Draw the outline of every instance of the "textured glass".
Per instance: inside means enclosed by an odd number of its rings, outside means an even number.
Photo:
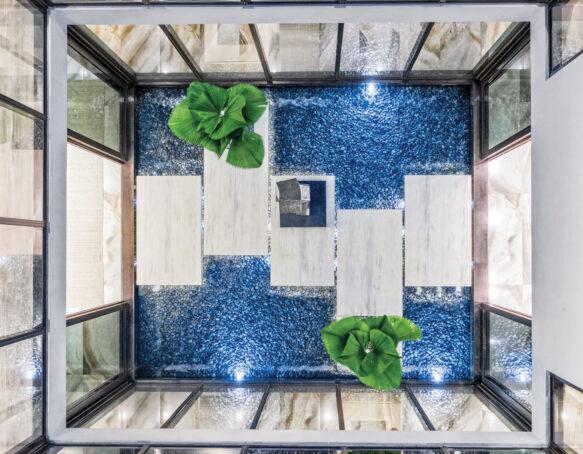
[[[451,23],[435,23],[414,65],[413,70],[472,70],[481,58],[488,52],[498,39],[512,23],[506,22],[493,23],[477,22],[472,23],[458,22]]]
[[[10,0],[0,0],[0,93],[40,112],[43,111],[44,22],[42,13],[26,1]]]
[[[346,23],[344,27],[340,69],[344,72],[371,75],[394,71],[399,71],[403,70],[422,29],[423,25],[419,23]]]
[[[14,452],[34,439],[42,435],[42,370],[42,338],[40,336],[11,344],[0,348],[0,452]]]
[[[30,227],[4,225],[0,225],[0,337],[6,336],[31,329],[38,326],[42,323],[43,309],[43,275],[42,242],[42,230]]]
[[[342,386],[342,402],[345,425],[346,430],[385,431],[421,431],[425,430],[421,417],[409,399],[405,391],[397,390],[380,391],[359,387]]]
[[[554,378],[552,391],[553,395],[553,420],[554,424],[552,438],[553,442],[568,453],[583,453],[583,392]]]
[[[563,2],[557,2],[551,6],[551,29],[552,63],[553,69],[566,63],[583,51],[583,0],[568,0]]]
[[[25,116],[7,108],[0,106],[0,124],[2,128],[0,132],[0,217],[15,218],[33,220],[42,220],[43,216],[43,150],[44,142],[42,121]]]
[[[147,454],[240,454],[241,450],[240,448],[150,448]]]
[[[505,66],[501,75],[488,86],[487,104],[488,108],[488,147],[492,148],[517,133],[530,126],[531,118],[530,46],[528,45]]]
[[[531,201],[531,143],[528,142],[487,162],[488,178],[488,292],[489,303],[528,315],[532,314],[532,280]]]
[[[120,374],[120,312],[116,312],[67,327],[67,404],[71,404]]]
[[[264,52],[266,54],[270,70],[273,74],[282,73],[328,72],[333,74],[335,66],[337,34],[338,24],[315,24],[258,24],[257,26]]]
[[[120,151],[120,108],[122,99],[120,92],[102,80],[100,71],[70,47],[68,52],[67,79],[68,128],[116,151]]]
[[[175,428],[192,429],[214,429],[219,428],[223,430],[234,429],[249,429],[255,415],[263,394],[263,388],[226,388],[228,389],[205,390],[177,423]]]
[[[456,386],[454,387],[426,388],[418,388],[413,390],[423,409],[434,426],[436,430],[441,431],[495,432],[505,432],[518,430],[508,421],[475,393],[473,386]]]
[[[117,399],[106,409],[84,425],[84,427],[95,428],[122,429],[159,429],[163,425],[190,394],[189,392],[130,391],[123,396]]]
[[[50,454],[115,454],[136,454],[139,452],[139,448],[127,448],[105,447],[66,447],[62,448],[53,448],[47,452]]]
[[[508,394],[530,409],[531,405],[532,371],[532,334],[531,327],[511,320],[493,313],[489,313],[489,354],[486,374],[504,386]]]
[[[88,28],[118,56],[134,70],[138,73],[191,73],[190,69],[158,25],[89,25]]]
[[[339,430],[336,394],[334,388],[310,388],[305,386],[299,387],[276,387],[271,390],[259,421],[257,429],[274,430]]]
[[[73,313],[106,304],[118,302],[122,300],[121,227],[121,165],[115,162],[68,143],[67,155],[67,314]]]
[[[236,75],[240,77],[263,77],[263,72],[250,29],[247,24],[197,24],[193,25],[173,25],[174,29],[189,51],[203,73],[216,73],[217,78],[223,75]]]

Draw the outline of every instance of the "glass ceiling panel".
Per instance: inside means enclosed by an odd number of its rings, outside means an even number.
[[[245,24],[197,24],[193,25],[172,25],[174,30],[187,48],[203,73],[215,73],[221,76],[235,73],[240,76],[244,72],[246,76],[255,75],[263,76],[263,71],[249,26]]]
[[[137,73],[189,73],[190,71],[187,65],[158,25],[93,25],[87,27]]]
[[[425,43],[413,68],[414,71],[419,70],[472,70],[478,62],[489,50],[511,24],[511,22],[497,23],[473,22],[475,23],[435,23]]]
[[[271,73],[290,72],[334,72],[335,66],[336,47],[338,24],[257,24],[258,29],[263,49],[267,57]]]
[[[346,72],[370,75],[393,71],[402,71],[404,68],[423,26],[421,23],[360,23],[346,23],[344,29],[340,70]]]

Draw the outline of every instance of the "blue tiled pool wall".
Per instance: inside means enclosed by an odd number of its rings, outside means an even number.
[[[270,287],[269,256],[205,256],[203,260],[203,286],[137,286],[136,291],[136,369],[138,378],[233,378],[258,379],[335,378],[343,374],[329,358],[320,339],[320,329],[335,320],[336,287]],[[281,88],[266,90],[270,105],[270,174],[333,174],[336,178],[336,209],[403,208],[405,174],[471,174],[471,111],[470,90],[464,87],[410,87],[361,85],[329,88]],[[405,343],[403,349],[403,369],[405,378],[448,382],[472,378],[472,305],[471,288],[405,288],[403,297],[404,315],[419,325],[425,337],[422,341]],[[185,96],[185,89],[154,88],[138,90],[136,175],[203,175],[203,149],[177,140],[166,125],[172,108]]]

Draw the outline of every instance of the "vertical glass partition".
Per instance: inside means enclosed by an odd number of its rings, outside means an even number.
[[[550,37],[551,72],[555,72],[580,55],[583,51],[583,0],[565,0],[567,1],[554,2],[550,8],[550,19],[549,23]]]
[[[551,375],[552,409],[552,430],[551,443],[555,449],[557,446],[562,452],[573,453],[578,453],[583,452],[583,425],[581,424],[583,416],[583,390],[580,389],[556,376]]]

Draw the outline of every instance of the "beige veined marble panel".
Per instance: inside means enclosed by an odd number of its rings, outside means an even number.
[[[262,166],[256,169],[243,169],[232,166],[226,162],[227,151],[219,159],[216,154],[208,150],[204,150],[204,255],[267,255],[268,251],[268,164],[269,160],[268,139],[268,109],[255,125],[255,131],[262,136],[265,152]]]
[[[405,183],[405,286],[470,286],[472,274],[471,218],[471,177],[467,175],[428,175],[416,176],[406,175]]]
[[[201,176],[137,176],[137,208],[136,231],[137,285],[200,285],[202,280],[201,265],[202,260],[201,241]]]
[[[401,210],[339,210],[337,225],[338,232],[337,249],[338,280],[337,285],[337,317],[353,316],[402,315],[403,273],[403,243],[402,239],[403,217]]]
[[[334,231],[335,209],[335,178],[331,176],[306,176],[295,175],[291,176],[272,176],[271,201],[271,286],[334,286]],[[298,180],[309,181],[315,180],[326,181],[326,216],[327,220],[326,227],[304,228],[280,228],[279,215],[279,206],[275,199],[275,185],[278,181],[285,180],[291,178],[297,178]]]

